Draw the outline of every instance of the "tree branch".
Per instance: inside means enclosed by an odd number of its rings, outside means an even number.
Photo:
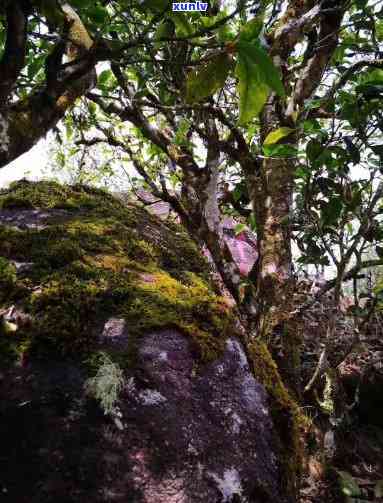
[[[27,12],[25,7],[18,0],[8,4],[6,11],[7,31],[4,53],[0,65],[0,109],[3,108],[11,92],[20,72],[24,65],[25,61],[25,57],[27,36]]]
[[[325,98],[326,101],[332,99],[336,92],[344,86],[349,79],[365,67],[383,68],[383,59],[378,59],[374,60],[368,59],[364,59],[358,61],[350,66],[341,76],[339,79],[332,87],[326,95]]]
[[[305,31],[307,32],[319,18],[321,10],[321,4],[319,3],[306,12],[304,11],[308,2],[299,2],[293,1],[287,10],[288,18],[279,23],[279,27],[275,30],[272,43],[271,55],[277,55],[283,60],[285,60],[298,41],[303,37]]]
[[[368,268],[375,267],[383,265],[383,259],[375,259],[363,261],[358,264],[350,269],[347,273],[343,275],[342,282],[347,281],[354,278],[362,270]],[[302,313],[309,308],[316,302],[325,294],[331,290],[336,286],[337,282],[337,278],[333,278],[325,283],[325,285],[318,291],[314,297],[302,305],[297,311],[298,313]]]
[[[43,88],[38,89],[28,97],[10,105],[7,111],[7,120],[6,124],[9,141],[7,148],[0,149],[0,167],[4,166],[27,151],[41,138],[56,125],[68,109],[72,107],[78,97],[82,96],[95,82],[94,60],[92,50],[93,42],[81,20],[77,14],[67,3],[63,3],[61,7],[65,19],[64,30],[70,43],[66,54],[71,62],[65,66],[61,72],[59,66],[62,55],[62,47],[57,45],[47,62],[47,80]]]
[[[316,44],[313,54],[309,59],[296,84],[294,92],[287,109],[286,114],[289,118],[295,110],[296,105],[301,107],[306,99],[311,96],[321,81],[323,74],[330,59],[337,45],[338,39],[338,34],[344,12],[340,8],[338,11],[332,12],[322,13],[319,32],[319,41],[326,40],[326,42],[320,45]]]
[[[112,113],[116,115],[123,121],[128,121],[140,129],[144,136],[163,151],[170,159],[181,167],[185,171],[191,174],[198,174],[201,170],[188,149],[177,145],[173,144],[170,138],[156,127],[152,125],[144,115],[137,107],[131,106],[127,106],[123,108],[114,103],[107,103],[100,95],[93,93],[87,93],[88,98],[98,104],[103,111],[107,114]]]

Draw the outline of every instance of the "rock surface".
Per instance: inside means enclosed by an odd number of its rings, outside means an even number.
[[[119,429],[111,419],[102,415],[83,393],[84,373],[76,366],[61,363],[35,364],[7,373],[0,386],[2,400],[0,408],[1,476],[2,501],[37,503],[59,501],[77,502],[90,501],[115,501],[148,503],[235,502],[266,503],[270,501],[285,501],[278,486],[278,469],[272,447],[273,428],[263,387],[255,381],[242,348],[237,340],[229,339],[222,358],[196,369],[196,361],[187,338],[174,329],[149,333],[140,343],[137,370],[126,372],[124,385],[118,402],[121,424]]]
[[[64,188],[54,184],[23,184],[16,185],[12,199],[0,198],[0,500],[9,503],[81,502],[168,503],[291,503],[292,497],[285,494],[286,471],[282,461],[280,430],[273,424],[270,396],[253,375],[257,372],[246,356],[226,301],[215,293],[209,281],[207,264],[179,227],[168,225],[138,209],[126,208],[109,196],[83,188]],[[104,395],[117,397],[108,413],[99,395],[90,393],[89,380],[98,376],[100,354],[106,356],[111,364],[101,383]],[[266,354],[258,353],[259,375],[267,375]],[[282,393],[281,405],[288,411],[289,401]],[[120,371],[122,377],[118,387],[112,388]]]
[[[241,274],[247,277],[254,265],[258,257],[256,235],[247,228],[236,234],[236,228],[239,222],[229,216],[223,220],[222,225],[224,239],[227,243],[233,259],[237,265]],[[148,205],[148,211],[162,219],[168,218],[171,213],[171,209],[169,204],[158,200],[149,192],[140,189],[137,194],[140,200]],[[207,257],[211,256],[207,250],[206,250]]]

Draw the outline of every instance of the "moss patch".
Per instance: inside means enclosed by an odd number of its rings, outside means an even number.
[[[302,443],[303,433],[308,426],[309,419],[302,413],[294,399],[291,396],[282,381],[276,365],[269,352],[266,346],[263,342],[256,340],[251,343],[249,347],[249,356],[252,363],[254,374],[257,380],[264,385],[268,393],[274,425],[278,434],[276,442],[279,453],[278,459],[280,460],[282,477],[282,487],[286,487],[286,493],[295,497],[298,489],[298,483],[301,471],[303,456],[303,445]]]
[[[43,229],[22,229],[0,226],[0,257],[8,278],[12,261],[32,262],[33,266],[24,273],[3,284],[3,296],[0,306],[6,307],[15,303],[31,316],[33,322],[27,327],[20,326],[16,333],[4,335],[15,354],[22,353],[42,357],[53,356],[85,359],[97,348],[97,339],[105,320],[112,316],[125,317],[129,333],[135,339],[152,329],[176,327],[190,337],[202,358],[211,360],[221,351],[232,324],[231,314],[224,299],[215,295],[209,281],[209,266],[180,226],[171,228],[142,209],[134,206],[126,206],[105,192],[80,186],[62,186],[52,182],[35,183],[23,181],[12,184],[10,191],[0,194],[0,208],[10,209],[51,208],[64,208],[69,211],[50,220]]]

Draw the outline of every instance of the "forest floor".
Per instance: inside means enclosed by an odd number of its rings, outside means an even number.
[[[325,381],[323,377],[317,384],[317,393],[303,400],[304,406],[313,420],[312,429],[307,437],[306,446],[306,465],[300,493],[300,503],[345,503],[383,502],[383,329],[383,317],[378,314],[355,336],[355,319],[348,314],[338,317],[335,335],[332,341],[327,341],[330,366],[336,370],[338,382],[337,394],[342,403],[332,415],[323,410]],[[327,322],[326,302],[322,302],[310,312],[305,321],[305,337],[302,352],[303,382],[307,383],[312,375],[325,344],[325,329]],[[350,339],[357,341],[350,351]]]

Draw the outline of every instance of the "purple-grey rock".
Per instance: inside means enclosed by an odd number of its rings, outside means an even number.
[[[67,502],[182,503],[249,503],[286,502],[279,486],[280,475],[273,447],[273,425],[268,409],[266,391],[252,376],[244,350],[236,338],[229,339],[223,356],[216,361],[199,366],[186,338],[175,330],[161,330],[147,335],[140,340],[135,370],[125,373],[125,383],[118,401],[120,429],[83,392],[85,375],[70,363],[33,364],[5,375],[0,388],[1,393],[8,392],[7,402],[0,406],[0,439],[2,447],[0,457],[0,485],[7,489],[3,501],[16,503]],[[120,319],[112,319],[105,325],[101,341],[104,348],[125,349],[122,345],[130,343]]]
[[[0,209],[0,224],[8,227],[23,230],[29,229],[40,230],[46,228],[50,220],[54,218],[66,217],[70,214],[67,210],[61,209],[51,209],[47,210],[39,209]]]

